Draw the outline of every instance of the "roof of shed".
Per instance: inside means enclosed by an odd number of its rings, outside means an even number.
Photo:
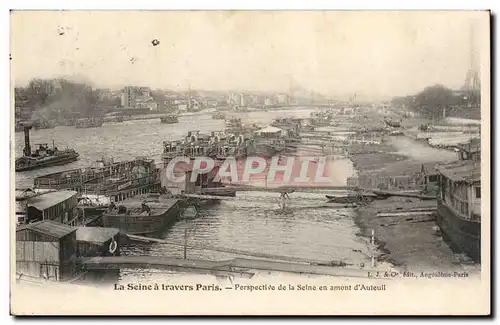
[[[79,193],[75,191],[55,191],[57,192],[52,192],[41,195],[28,199],[27,202],[28,206],[32,206],[41,211],[45,210],[53,206],[65,201]]]
[[[119,229],[114,228],[92,227],[77,227],[76,237],[77,241],[82,242],[86,242],[98,244],[102,244],[120,233]]]
[[[467,160],[461,160],[448,164],[438,165],[436,168],[441,174],[455,182],[461,181],[464,182],[480,182],[481,178],[481,167],[479,163],[475,161]]]
[[[29,230],[60,239],[71,233],[76,231],[77,229],[73,227],[51,220],[44,220],[40,221],[21,226],[16,229],[16,232],[20,231]]]

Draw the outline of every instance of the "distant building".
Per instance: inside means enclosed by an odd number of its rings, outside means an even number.
[[[239,97],[240,103],[239,101],[239,106],[244,107],[248,105],[248,99],[244,94],[240,94],[240,99]]]
[[[206,97],[202,99],[201,104],[205,107],[217,107],[218,105],[218,101],[215,99]]]
[[[231,94],[229,100],[229,104],[240,106],[241,104],[241,94],[236,93],[232,93],[234,94]]]
[[[125,87],[122,92],[121,97],[121,106],[125,108],[132,108],[134,107],[135,91],[134,87]]]
[[[141,87],[140,90],[141,97],[146,98],[147,98],[151,97],[150,90],[149,88],[145,87]]]
[[[134,108],[154,110],[158,110],[158,105],[155,101],[151,94],[150,88],[146,87],[125,87],[122,92],[121,97],[121,106],[124,108]]]
[[[276,104],[281,105],[288,105],[289,103],[289,96],[286,94],[281,93],[276,95]]]

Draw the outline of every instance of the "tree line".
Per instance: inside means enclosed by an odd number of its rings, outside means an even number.
[[[103,115],[107,108],[119,105],[120,98],[108,98],[103,90],[92,88],[90,85],[64,79],[32,79],[26,86],[14,88],[15,96],[16,115],[20,115],[22,111],[25,118],[31,115],[31,119],[54,120],[68,119],[86,117],[99,117]]]
[[[480,110],[480,91],[464,91],[454,92],[450,89],[441,85],[433,85],[426,88],[414,96],[393,97],[392,104],[396,106],[405,106],[409,109],[419,114],[420,116],[435,119],[443,118],[443,111],[446,111],[446,114],[460,113],[460,111]]]

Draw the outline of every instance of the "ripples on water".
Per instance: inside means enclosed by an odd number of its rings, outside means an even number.
[[[357,265],[368,260],[369,254],[365,239],[355,235],[358,230],[353,221],[354,214],[352,209],[335,209],[318,207],[325,203],[325,195],[297,193],[291,195],[291,211],[284,213],[279,211],[278,202],[279,194],[251,192],[237,195],[243,200],[222,202],[203,211],[203,217],[192,221],[181,221],[174,225],[165,235],[166,240],[182,244],[184,240],[184,230],[188,228],[188,245],[199,246],[214,246],[255,252],[320,260],[344,260]],[[58,148],[70,147],[80,153],[80,160],[71,164],[16,174],[16,186],[33,186],[33,177],[63,170],[90,166],[101,157],[112,158],[116,161],[132,159],[138,156],[145,156],[159,159],[162,152],[162,141],[180,139],[190,130],[200,130],[201,133],[224,129],[224,121],[212,120],[210,116],[182,117],[179,124],[162,124],[157,120],[134,121],[112,124],[105,124],[100,128],[78,129],[71,127],[57,127],[53,129],[31,131],[31,143],[51,143],[53,138]],[[183,247],[155,243],[124,246],[121,251],[126,255],[137,255],[141,254],[183,257]],[[188,250],[188,258],[223,259],[235,257],[235,255],[207,250]],[[287,116],[284,112],[251,113],[242,118],[244,122],[256,122],[267,123],[276,117]],[[125,279],[139,277],[158,272],[149,270],[123,270],[122,275]],[[15,133],[16,156],[21,155],[23,146],[23,133]],[[345,161],[339,165],[344,166],[337,178],[345,178],[351,176],[345,170]],[[293,112],[293,116],[304,117],[309,115],[309,111]]]

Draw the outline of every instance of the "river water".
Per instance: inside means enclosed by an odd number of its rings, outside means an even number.
[[[203,217],[193,221],[181,221],[174,225],[165,235],[166,240],[183,244],[185,231],[188,228],[188,245],[218,247],[319,260],[343,260],[354,264],[369,263],[369,252],[366,239],[355,234],[359,231],[354,223],[354,211],[348,208],[336,209],[321,207],[325,202],[324,194],[295,193],[290,195],[292,199],[289,212],[280,211],[277,201],[279,194],[275,193],[251,192],[237,195],[242,200],[226,201],[203,210]],[[162,141],[180,139],[190,130],[198,130],[206,132],[224,129],[224,121],[212,120],[210,115],[181,117],[178,124],[161,124],[159,120],[131,121],[113,124],[105,124],[100,128],[78,129],[71,127],[57,127],[53,129],[31,131],[31,143],[52,143],[53,138],[58,148],[70,147],[80,153],[80,159],[72,164],[16,174],[16,187],[28,187],[33,185],[33,177],[62,170],[89,166],[102,157],[112,158],[116,161],[132,159],[139,156],[149,156],[159,160],[162,150]],[[128,255],[183,256],[183,248],[165,244],[142,244],[122,247],[122,254]],[[304,117],[309,116],[310,111],[266,112],[239,114],[244,122],[267,123],[275,118],[287,116]],[[345,184],[346,178],[352,176],[352,166],[348,160],[336,160],[334,164],[335,178]],[[235,255],[208,250],[188,250],[188,258],[219,259],[235,257]],[[155,272],[148,270],[122,270],[122,277],[125,281],[150,275]],[[22,133],[15,133],[16,156],[21,155],[24,140]]]

